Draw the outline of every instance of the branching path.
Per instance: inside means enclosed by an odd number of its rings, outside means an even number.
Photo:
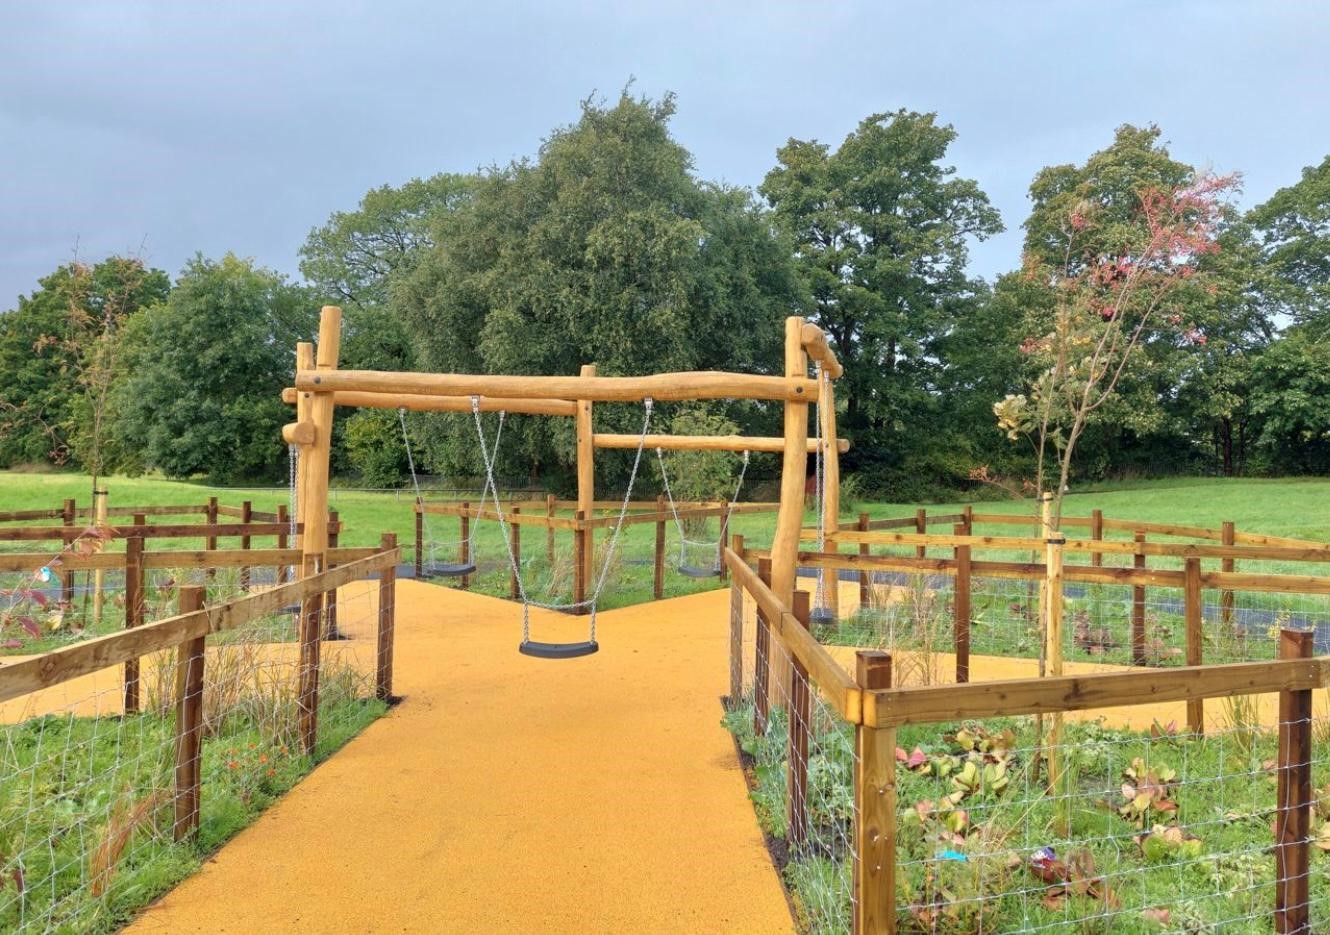
[[[552,662],[519,656],[520,608],[495,599],[405,580],[398,585],[397,685],[405,701],[319,768],[191,878],[143,914],[131,932],[731,932],[774,933],[793,930],[783,890],[762,841],[718,700],[727,688],[725,590],[602,614],[603,651],[586,659]]]

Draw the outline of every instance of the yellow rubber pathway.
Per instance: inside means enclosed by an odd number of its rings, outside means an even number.
[[[580,659],[546,662],[517,654],[521,609],[504,601],[404,580],[398,586],[396,689],[406,700],[316,770],[197,873],[150,908],[128,930],[137,933],[488,933],[785,933],[794,929],[780,880],[764,847],[730,735],[721,725],[720,697],[728,690],[728,593],[719,591],[600,614],[601,653]],[[534,617],[535,638],[584,639],[586,620]]]

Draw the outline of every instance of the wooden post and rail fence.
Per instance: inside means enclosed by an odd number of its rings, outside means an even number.
[[[125,714],[138,711],[138,671],[141,658],[173,649],[177,651],[174,709],[176,713],[174,838],[181,840],[198,829],[202,778],[200,770],[206,685],[205,672],[208,637],[231,631],[282,610],[285,606],[333,592],[339,587],[377,575],[379,599],[375,663],[375,695],[384,700],[391,698],[395,617],[395,568],[400,555],[393,536],[385,536],[379,549],[339,550],[340,567],[206,607],[204,587],[188,585],[179,589],[177,614],[151,622],[140,620],[125,629],[37,655],[17,658],[0,667],[0,703],[37,693],[108,668],[125,667]],[[291,555],[236,551],[215,553],[227,565],[259,555],[289,563]],[[105,555],[67,556],[74,570],[112,567]],[[302,732],[302,748],[312,754],[318,735]],[[171,553],[149,553],[144,564],[151,568],[153,559]],[[318,670],[313,673],[314,699],[317,695]],[[312,638],[320,638],[317,625]]]
[[[1314,658],[1311,632],[1283,630],[1278,660],[1077,675],[911,687],[893,687],[890,654],[858,650],[853,676],[806,630],[806,593],[789,608],[779,601],[762,576],[769,559],[759,558],[757,572],[747,562],[739,537],[722,556],[731,573],[731,703],[737,703],[744,683],[743,609],[746,595],[756,607],[756,634],[752,659],[755,729],[763,733],[772,711],[770,659],[773,647],[792,661],[790,682],[776,682],[790,709],[786,768],[791,848],[799,848],[809,830],[802,792],[807,778],[809,738],[793,725],[813,723],[807,708],[812,692],[820,693],[827,707],[855,731],[854,820],[852,839],[853,931],[861,935],[896,932],[897,730],[900,726],[1055,713],[1184,701],[1189,709],[1207,699],[1277,693],[1280,697],[1274,839],[1276,930],[1281,935],[1309,934],[1309,830],[1314,799],[1311,786],[1313,691],[1330,686],[1330,657]],[[842,554],[837,561],[858,558]]]

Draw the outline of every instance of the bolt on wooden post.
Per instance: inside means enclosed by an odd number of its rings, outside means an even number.
[[[893,935],[896,931],[895,893],[895,850],[897,801],[896,784],[896,728],[892,726],[879,728],[858,724],[855,729],[855,753],[854,794],[858,813],[854,828],[853,853],[853,932],[857,935]],[[856,681],[863,692],[889,689],[892,685],[892,659],[890,654],[876,651],[859,651],[856,655]]]

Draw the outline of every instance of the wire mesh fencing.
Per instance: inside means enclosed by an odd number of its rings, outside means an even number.
[[[215,576],[210,587],[158,580],[147,590],[144,624],[93,647],[74,643],[0,666],[0,863],[0,930],[17,931],[113,931],[145,904],[193,870],[203,856],[229,838],[302,777],[318,759],[342,744],[385,710],[377,678],[386,625],[391,625],[391,581],[353,580],[391,567],[392,551],[342,570],[288,585],[278,594],[267,585],[253,585],[248,595]],[[337,585],[336,634],[330,631],[326,599],[317,622],[317,734],[308,734],[308,652],[287,607],[321,580]],[[207,569],[190,569],[191,575],[208,581]],[[390,613],[381,613],[383,593]]]

